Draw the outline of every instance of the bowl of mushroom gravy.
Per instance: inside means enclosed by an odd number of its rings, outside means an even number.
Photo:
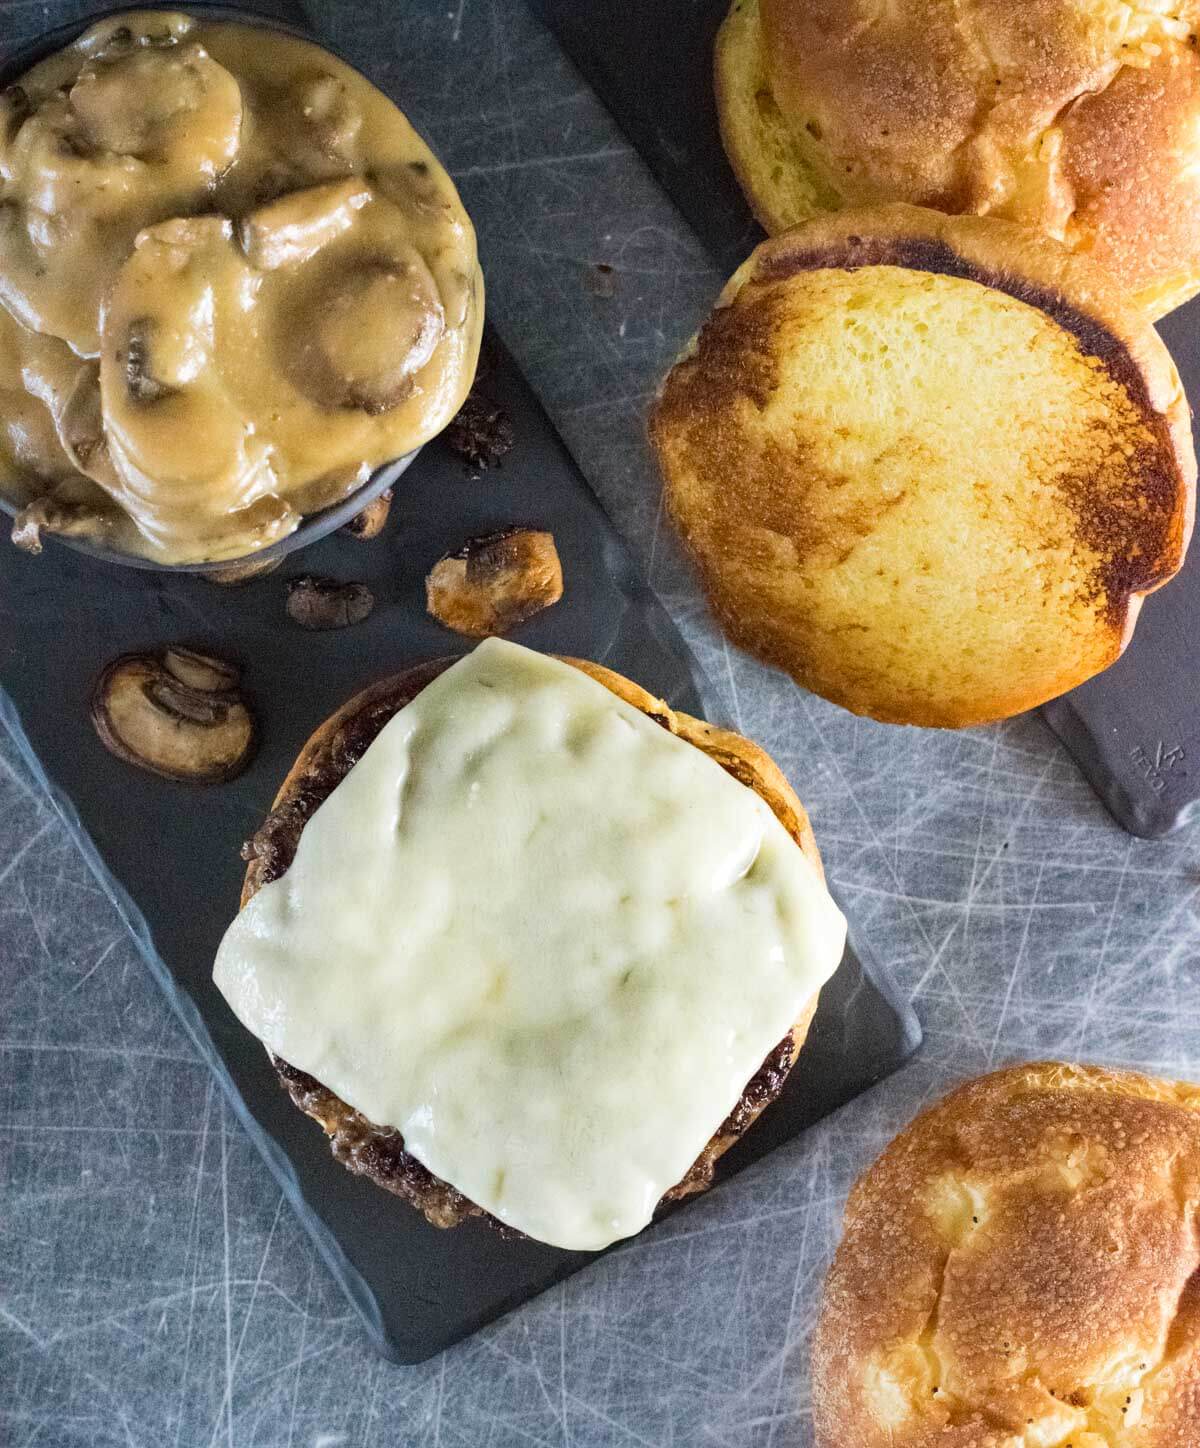
[[[203,6],[190,13],[132,10],[50,36],[6,70],[0,101],[0,506],[13,517],[13,542],[36,553],[48,535],[101,558],[142,567],[218,572],[260,567],[348,522],[395,481],[421,446],[441,431],[459,409],[474,376],[483,317],[483,288],[472,225],[447,174],[395,105],[354,69],[292,28],[223,6]]]

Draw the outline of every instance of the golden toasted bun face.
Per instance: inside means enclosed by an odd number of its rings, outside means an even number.
[[[313,733],[281,786],[266,820],[242,852],[249,862],[240,899],[243,908],[262,886],[281,877],[292,863],[305,823],[338,785],[394,715],[455,660],[444,657],[382,681],[357,694]],[[411,1204],[435,1226],[449,1228],[479,1216],[507,1236],[520,1237],[407,1152],[402,1134],[387,1126],[373,1123],[313,1077],[277,1057],[271,1057],[279,1079],[297,1107],[318,1122],[327,1135],[333,1155],[342,1165]],[[671,708],[622,675],[586,660],[565,660],[670,731],[706,753],[727,772],[760,795],[823,878],[823,867],[806,811],[777,765],[752,741]],[[788,1033],[767,1057],[733,1109],[680,1182],[664,1195],[660,1207],[709,1188],[717,1160],[750,1128],[766,1106],[779,1095],[806,1037],[819,998],[813,993]]]
[[[954,727],[1007,717],[1064,692],[1113,663],[1129,640],[1143,595],[1178,571],[1191,525],[1195,469],[1187,407],[1175,369],[1149,322],[1119,301],[1101,272],[1047,240],[1000,221],[895,206],[829,216],[764,242],[729,282],[710,320],[666,380],[650,419],[669,510],[699,567],[714,611],[733,640],[814,691],[856,712],[891,722]]]
[[[1163,315],[1200,289],[1200,2],[1133,4],[1110,0],[906,0],[882,6],[875,0],[735,0],[716,48],[716,90],[725,146],[753,209],[771,233],[809,218],[816,210],[899,200],[949,211],[997,215],[1043,231],[1108,266],[1125,296],[1153,316]]]
[[[1195,1220],[1200,1197],[1200,1087],[1095,1068],[1042,1063],[1007,1069],[969,1083],[914,1120],[855,1185],[847,1202],[843,1236],[828,1277],[813,1351],[813,1400],[817,1448],[1194,1448],[1200,1441],[1200,1241]]]

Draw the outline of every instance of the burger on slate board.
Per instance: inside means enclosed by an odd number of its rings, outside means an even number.
[[[645,1227],[659,1206],[709,1186],[715,1163],[778,1093],[802,1046],[822,987],[842,960],[846,925],[828,893],[806,812],[775,765],[750,741],[674,711],[628,680],[592,663],[557,660],[492,637],[464,659],[423,666],[367,689],[325,723],[304,748],[251,847],[242,906],[219,950],[213,977],[241,1021],[263,1041],[292,1100],[326,1130],[336,1158],[447,1228],[473,1217],[566,1249],[598,1250]]]

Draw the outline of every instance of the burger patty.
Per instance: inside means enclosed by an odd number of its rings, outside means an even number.
[[[263,886],[283,876],[291,864],[307,820],[342,781],[393,716],[456,660],[441,658],[380,682],[356,696],[314,733],[281,788],[269,816],[241,852],[249,863],[242,894],[242,906]],[[420,1210],[431,1224],[445,1229],[477,1216],[507,1237],[522,1237],[429,1170],[406,1150],[402,1133],[370,1121],[312,1076],[273,1054],[271,1058],[278,1077],[295,1105],[324,1128],[337,1161]],[[715,1163],[779,1094],[801,1046],[816,1005],[815,993],[798,1022],[768,1055],[730,1113],[683,1178],[662,1197],[657,1210],[712,1185]],[[764,797],[806,854],[819,863],[806,816],[783,779],[757,747],[726,733],[700,725],[712,737],[714,748],[705,750],[732,775]],[[693,723],[609,671],[587,664],[584,670],[673,733]]]

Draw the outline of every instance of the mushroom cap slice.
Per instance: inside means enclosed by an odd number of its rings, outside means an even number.
[[[364,583],[311,575],[303,575],[288,581],[286,606],[289,617],[301,627],[311,630],[324,630],[348,627],[365,620],[374,609],[374,595]]]
[[[341,528],[341,532],[360,541],[370,540],[378,536],[383,530],[389,517],[393,494],[390,487],[375,498]]]
[[[313,328],[301,346],[299,375],[315,400],[325,405],[359,409],[373,416],[391,410],[412,393],[415,377],[430,361],[446,327],[436,284],[426,263],[412,247],[397,246],[393,254],[368,254],[327,267],[313,298]]]
[[[162,656],[163,665],[176,681],[188,688],[205,693],[225,693],[237,690],[241,672],[237,666],[225,660],[180,646],[171,646],[165,650]]]
[[[268,271],[305,262],[335,238],[350,229],[356,212],[371,199],[371,188],[357,176],[293,191],[255,209],[243,218],[238,227],[239,241],[249,263],[258,269]]]
[[[255,719],[237,689],[238,671],[225,661],[187,649],[169,648],[159,652],[121,655],[103,670],[93,691],[91,719],[102,742],[118,758],[165,778],[192,783],[212,784],[230,780],[242,771],[250,759],[256,739]]]
[[[238,155],[243,108],[240,87],[235,78],[195,42],[180,42],[169,45],[143,45],[103,54],[84,66],[68,96],[76,136],[91,151],[105,156],[137,158],[159,168],[148,184],[153,187],[196,187],[219,176]]]
[[[551,532],[515,527],[469,539],[460,548],[440,559],[426,578],[427,607],[430,614],[455,632],[479,638],[504,634],[562,598],[563,586],[562,567]]]

